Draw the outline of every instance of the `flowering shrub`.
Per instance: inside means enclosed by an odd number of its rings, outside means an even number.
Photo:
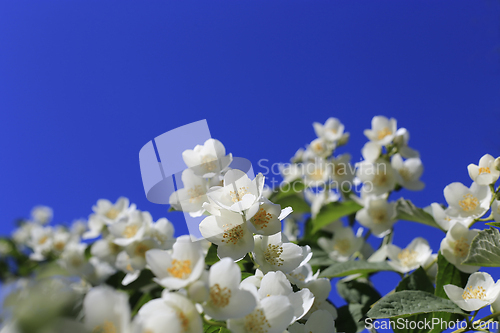
[[[10,239],[0,240],[1,279],[10,292],[5,300],[2,332],[180,333],[185,332],[282,333],[357,332],[374,327],[374,319],[389,318],[395,331],[443,331],[443,323],[461,322],[461,331],[476,329],[488,331],[488,326],[500,316],[500,283],[480,268],[500,266],[500,227],[499,190],[495,185],[500,173],[500,159],[487,155],[467,168],[473,184],[452,183],[443,190],[447,206],[434,203],[423,209],[402,198],[394,198],[402,187],[416,192],[425,188],[420,178],[424,169],[418,152],[408,146],[409,134],[405,128],[398,129],[396,120],[378,116],[364,133],[369,140],[362,149],[363,161],[353,165],[348,154],[334,156],[336,148],[347,143],[349,136],[339,119],[329,118],[325,124],[313,123],[317,137],[304,149],[300,149],[288,164],[280,165],[283,181],[273,189],[265,186],[265,177],[231,167],[232,155],[227,153],[222,143],[213,139],[184,152],[182,156],[188,168],[182,174],[183,186],[170,196],[171,209],[202,218],[199,229],[203,239],[188,235],[175,237],[173,224],[165,218],[154,221],[149,213],[140,210],[125,197],[114,202],[99,199],[87,221],[76,221],[71,228],[50,225],[52,210],[45,206],[34,207],[31,220],[23,221]],[[403,249],[393,244],[393,227],[400,219],[433,226],[444,233],[440,248],[436,254],[424,238],[417,237]],[[401,274],[401,280],[392,292],[382,298],[369,278],[379,271],[393,271]],[[341,278],[335,287],[348,304],[337,309],[328,299],[332,278]],[[490,305],[492,314],[480,319],[476,318],[477,310]],[[492,227],[486,230],[471,229],[477,221],[487,221]],[[371,237],[380,239],[375,250],[367,241]]]

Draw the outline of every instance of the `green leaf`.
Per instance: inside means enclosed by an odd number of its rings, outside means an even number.
[[[343,217],[348,215],[353,214],[359,210],[364,207],[353,201],[346,201],[344,202],[333,202],[326,205],[322,207],[320,211],[314,219],[312,219],[312,226],[313,224],[312,234],[331,223]]]
[[[471,243],[468,255],[463,264],[474,265],[472,266],[495,267],[500,267],[500,233],[498,229],[494,228],[480,231],[476,236]]]
[[[485,223],[485,225],[492,226],[500,228],[500,222],[488,222],[490,223]]]
[[[397,219],[409,221],[416,222],[434,227],[442,230],[440,226],[436,223],[433,217],[422,209],[417,207],[409,200],[405,200],[404,198],[397,199],[396,205],[397,215]]]
[[[282,199],[295,194],[302,192],[305,188],[305,184],[300,180],[296,180],[290,183],[284,183],[282,184],[274,191],[270,198],[270,201],[274,203]]]
[[[132,308],[132,317],[136,315],[141,307],[146,303],[152,299],[152,297],[150,293],[144,293],[138,300]]]
[[[205,258],[205,263],[209,266],[211,266],[220,260],[218,256],[217,255],[217,245],[216,245],[212,243],[209,248],[209,249]]]
[[[425,270],[421,266],[410,275],[409,275],[402,279],[398,285],[395,289],[396,292],[407,290],[418,290],[427,292],[434,293],[434,285],[430,280]]]
[[[155,276],[154,275],[150,270],[146,269],[145,269],[143,270],[142,270],[138,278],[134,281],[126,286],[122,286],[122,289],[127,290],[137,290],[149,284],[154,283],[153,281],[152,281]]]
[[[311,208],[310,207],[308,203],[303,199],[303,195],[300,193],[298,194],[289,195],[287,196],[279,199],[275,201],[272,201],[276,204],[280,204],[282,209],[283,208],[288,207],[292,207],[294,213],[309,213]]]
[[[467,316],[467,313],[463,312],[456,304],[449,300],[439,297],[427,292],[410,290],[406,290],[387,295],[380,300],[379,300],[367,314],[371,318],[377,319],[384,318],[391,318],[404,317],[423,313],[440,312],[447,312]]]
[[[364,274],[381,271],[395,271],[387,262],[370,262],[362,260],[358,260],[356,261],[351,261],[336,263],[332,265],[320,273],[320,277],[332,278],[337,277],[342,277],[350,275],[359,273]]]

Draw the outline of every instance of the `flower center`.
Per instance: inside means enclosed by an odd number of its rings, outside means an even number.
[[[380,210],[375,210],[371,215],[372,218],[374,223],[376,224],[380,224],[384,223],[387,219],[387,214],[385,210],[382,210],[378,209]]]
[[[112,322],[108,321],[105,321],[102,325],[96,326],[92,331],[92,333],[117,333],[117,330],[115,326]]]
[[[386,174],[385,173],[377,172],[374,177],[373,176],[372,183],[376,186],[383,186],[388,180],[388,178]]]
[[[490,169],[488,168],[490,167],[480,167],[479,170],[479,174],[487,173],[491,173]]]
[[[139,228],[137,225],[129,225],[125,227],[123,234],[126,238],[131,238],[135,236]]]
[[[206,155],[202,157],[201,161],[203,165],[204,168],[209,171],[213,171],[215,170],[217,166],[215,161],[218,159],[211,155]]]
[[[460,239],[456,241],[454,248],[454,254],[459,257],[461,258],[465,257],[468,253],[469,249],[469,245],[465,237],[461,237]]]
[[[233,203],[240,202],[245,194],[249,194],[248,187],[240,187],[237,192],[233,191],[230,191],[230,195]]]
[[[479,200],[471,194],[470,193],[463,196],[464,199],[460,201],[459,202],[460,207],[465,211],[468,212],[475,210],[479,204]]]
[[[223,235],[223,238],[221,242],[225,242],[228,244],[232,243],[233,245],[237,244],[240,239],[244,236],[244,231],[240,224],[235,227],[231,227],[233,226],[231,225],[226,224],[221,227],[225,228]]]
[[[268,321],[262,309],[257,309],[245,317],[244,326],[247,332],[252,333],[264,333],[268,332],[268,328],[272,328]]]
[[[324,149],[324,147],[322,143],[321,142],[317,142],[312,145],[313,146],[313,150],[316,152],[322,152]]]
[[[39,245],[44,245],[42,244],[46,243],[49,238],[47,235],[45,235],[41,237],[38,242]]]
[[[317,181],[322,180],[323,178],[323,170],[321,168],[317,167],[316,167],[313,172],[309,174],[309,176],[312,180]]]
[[[415,262],[416,257],[417,259],[418,254],[416,251],[412,250],[404,249],[397,256],[400,261],[402,265],[407,266],[412,266]]]
[[[120,212],[120,211],[113,207],[112,206],[105,214],[105,216],[109,219],[113,220],[116,219]]]
[[[202,195],[204,194],[201,188],[201,185],[196,185],[195,187],[191,188],[188,189],[188,193],[190,197],[189,202],[191,203],[200,201]]]
[[[387,136],[392,134],[392,132],[389,128],[385,127],[384,128],[378,131],[377,134],[377,139],[380,140],[381,140]]]
[[[58,251],[60,251],[64,250],[66,244],[64,243],[66,242],[59,241],[54,244],[54,248]]]
[[[283,252],[283,250],[282,246],[278,245],[273,245],[269,244],[264,254],[264,257],[267,262],[272,265],[278,266],[282,266],[284,261],[280,256]]]
[[[191,261],[189,260],[179,260],[173,259],[171,263],[171,267],[166,270],[173,276],[180,279],[184,279],[191,274]]]
[[[341,254],[345,255],[349,250],[351,246],[351,244],[349,240],[347,239],[342,239],[338,241],[337,241],[333,247],[335,251],[339,252]]]
[[[407,181],[411,181],[412,177],[412,175],[408,168],[404,167],[399,170],[399,173],[404,180]]]
[[[179,313],[178,311],[178,316],[181,322],[181,326],[182,326],[184,332],[187,332],[189,327],[189,321],[188,319],[182,311],[180,311]]]
[[[462,297],[464,300],[477,299],[481,300],[485,298],[486,297],[486,293],[485,289],[481,286],[474,288],[474,289],[470,286],[463,292]]]
[[[289,273],[288,275],[300,281],[304,282],[306,278],[304,275],[305,274],[299,273]]]
[[[262,208],[260,208],[258,212],[252,217],[252,221],[255,226],[262,229],[267,227],[267,226],[269,222],[272,217],[272,215]]]
[[[222,308],[228,305],[230,300],[231,294],[231,290],[227,289],[227,287],[222,288],[221,289],[219,284],[214,284],[214,285],[210,287],[210,299],[213,304],[217,307],[221,307]]]
[[[134,252],[136,256],[142,257],[145,258],[145,254],[150,248],[146,245],[142,244],[138,244],[136,247]]]

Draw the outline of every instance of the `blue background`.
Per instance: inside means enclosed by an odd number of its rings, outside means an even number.
[[[141,209],[150,211],[155,219],[166,216],[176,223],[177,235],[187,232],[180,216],[146,200],[139,171],[138,152],[145,143],[166,131],[200,119],[207,119],[213,137],[222,141],[229,152],[251,160],[257,172],[259,159],[269,159],[268,163],[287,162],[296,150],[315,138],[312,121],[324,122],[330,116],[339,118],[351,134],[350,143],[338,152],[351,152],[354,161],[360,161],[360,150],[367,139],[362,134],[375,114],[396,117],[399,127],[406,127],[411,133],[410,146],[420,150],[425,169],[422,179],[427,185],[423,192],[399,192],[422,207],[435,201],[444,202],[442,191],[451,182],[471,183],[466,167],[485,154],[500,155],[500,3],[496,1],[190,1],[18,1],[0,1],[0,209],[2,217],[0,233],[6,235],[12,231],[15,218],[28,217],[33,205],[43,204],[54,208],[56,223],[67,223],[90,214],[92,205],[100,198],[114,200],[125,195]],[[407,222],[396,224],[395,244],[405,247],[415,236],[426,236],[435,253],[444,234],[438,230]],[[373,279],[383,294],[391,290],[398,279],[396,273],[377,274]],[[333,295],[336,304],[342,303]]]

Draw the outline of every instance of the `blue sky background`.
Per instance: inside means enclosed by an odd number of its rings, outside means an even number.
[[[500,1],[292,1],[18,1],[0,1],[0,210],[2,214],[0,234],[10,234],[15,218],[27,217],[32,207],[40,203],[54,208],[56,222],[67,222],[90,215],[92,205],[100,198],[114,200],[125,195],[141,209],[150,211],[155,219],[165,216],[177,223],[178,235],[186,231],[179,214],[166,214],[167,208],[147,202],[142,186],[138,160],[139,148],[156,136],[176,127],[206,118],[213,137],[222,141],[230,153],[250,159],[258,172],[258,159],[269,159],[270,163],[288,161],[295,151],[315,138],[312,121],[324,122],[330,116],[339,118],[351,134],[351,141],[340,152],[351,152],[354,161],[360,161],[360,150],[367,139],[362,134],[375,114],[396,117],[399,127],[406,127],[411,133],[410,145],[420,151],[425,168],[423,179],[427,186],[423,192],[399,192],[422,207],[435,201],[444,202],[443,188],[454,180],[470,185],[466,167],[486,153],[500,156]],[[437,230],[407,222],[396,224],[395,244],[406,246],[415,236],[426,236],[436,252],[444,234]],[[374,278],[382,291],[386,292],[394,287],[395,273]]]

